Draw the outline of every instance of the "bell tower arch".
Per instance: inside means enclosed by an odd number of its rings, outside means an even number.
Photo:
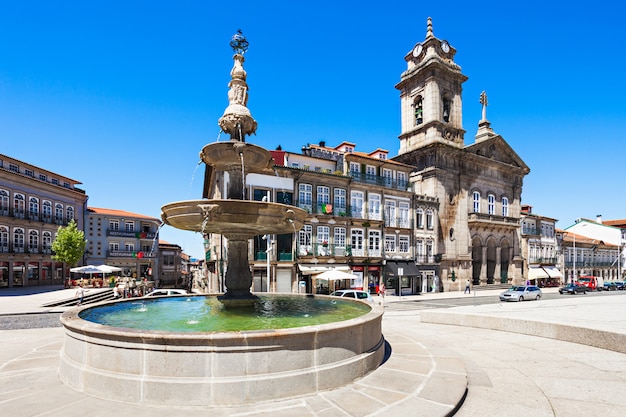
[[[461,72],[461,67],[454,62],[455,49],[445,40],[439,39],[433,35],[432,20],[428,17],[426,39],[422,42],[418,42],[405,57],[407,69],[401,76],[401,80],[395,87],[400,91],[402,131],[399,137],[400,141],[399,155],[436,142],[442,142],[460,148],[464,146],[464,131],[462,125],[462,83],[468,79]]]

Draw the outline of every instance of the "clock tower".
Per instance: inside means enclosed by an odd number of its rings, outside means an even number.
[[[519,225],[523,179],[529,172],[529,168],[501,136],[492,130],[486,115],[487,95],[484,91],[480,97],[483,113],[473,143],[465,144],[462,120],[462,84],[468,79],[454,61],[456,51],[446,40],[438,39],[433,33],[432,20],[428,18],[425,40],[416,44],[404,58],[408,65],[396,87],[400,92],[402,122],[398,155],[393,160],[413,166],[413,171],[409,179],[410,186],[418,196],[431,196],[437,203],[437,217],[431,229],[436,230],[436,240],[430,249],[436,261],[432,263],[417,264],[422,274],[433,270],[441,289],[446,290],[459,290],[468,278],[476,285],[525,283],[520,245],[520,230]],[[417,227],[415,231],[416,253],[425,252],[418,246],[428,239],[428,231]],[[427,210],[417,200],[416,210]]]
[[[400,91],[401,105],[402,132],[399,137],[400,141],[399,155],[432,143],[445,143],[459,148],[463,148],[465,132],[462,127],[462,83],[468,79],[461,72],[461,67],[454,62],[455,49],[445,40],[441,40],[434,36],[431,18],[428,18],[426,38],[423,42],[418,42],[405,57],[408,67],[401,76],[401,80],[395,87]]]

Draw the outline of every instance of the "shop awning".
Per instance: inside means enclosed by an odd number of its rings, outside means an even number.
[[[552,266],[545,266],[541,267],[543,268],[550,278],[556,278],[560,279],[564,277],[562,275],[561,273],[556,267]]]
[[[420,272],[415,263],[410,261],[400,262],[402,261],[387,261],[386,266],[386,270],[389,276],[416,276],[420,274]]]
[[[540,267],[529,267],[529,274],[528,272],[529,279],[544,279],[549,278],[548,274]]]
[[[298,266],[301,274],[306,275],[310,275],[323,273],[323,272],[336,270],[346,272],[351,272],[351,268],[346,264],[326,264],[322,265],[314,264],[299,264]]]

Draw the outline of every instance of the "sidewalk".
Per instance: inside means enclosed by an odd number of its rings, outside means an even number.
[[[94,398],[68,388],[59,381],[57,374],[58,356],[63,343],[63,328],[0,331],[0,409],[9,416],[62,416],[67,417],[91,415],[118,417],[170,416],[184,413],[188,416],[204,416],[209,412],[214,416],[268,417],[299,416],[323,417],[342,416],[508,416],[622,416],[626,403],[626,355],[618,351],[590,346],[596,340],[611,340],[610,346],[626,346],[626,329],[622,323],[626,314],[626,291],[604,296],[588,297],[584,295],[566,296],[560,299],[396,312],[389,309],[383,319],[383,333],[392,350],[390,358],[374,372],[346,387],[301,398],[230,408],[192,408],[176,409],[133,404],[122,404],[109,399]],[[74,290],[61,289],[48,294],[12,295],[0,291],[0,314],[22,311],[31,313],[42,312],[42,300],[74,297]],[[444,300],[448,298],[470,298],[461,292],[385,297],[385,304],[413,300]],[[495,296],[502,290],[476,291],[476,297]],[[566,341],[573,336],[579,338],[577,344]]]

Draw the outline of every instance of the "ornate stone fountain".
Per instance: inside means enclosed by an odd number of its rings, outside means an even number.
[[[61,318],[66,334],[60,362],[59,373],[61,380],[69,386],[92,395],[127,402],[155,405],[194,406],[224,406],[295,397],[343,386],[377,368],[384,356],[384,340],[381,333],[382,311],[368,306],[364,314],[355,318],[326,324],[280,329],[220,332],[147,330],[140,328],[114,327],[95,320],[87,320],[80,316],[99,316],[104,309],[136,309],[132,300],[111,302],[99,306],[78,308],[64,313]],[[239,31],[231,43],[235,52],[229,92],[229,105],[218,122],[222,130],[231,136],[229,141],[207,144],[199,155],[210,171],[208,186],[214,186],[215,171],[226,171],[228,184],[224,198],[175,202],[162,207],[162,218],[165,223],[180,229],[225,235],[228,240],[227,270],[225,279],[226,293],[217,295],[224,304],[255,304],[257,297],[251,293],[252,279],[248,257],[248,240],[256,235],[294,233],[302,227],[306,214],[302,209],[287,205],[246,199],[245,174],[253,172],[274,174],[272,156],[265,149],[245,142],[244,137],[256,131],[256,124],[247,107],[247,85],[243,62],[247,43]],[[293,294],[287,297],[329,304],[347,302],[326,296]],[[159,307],[159,300],[146,300],[140,307],[143,315]],[[272,303],[279,296],[266,295],[257,302]]]
[[[250,201],[245,194],[245,175],[251,173],[273,173],[273,160],[270,153],[264,148],[245,142],[245,137],[255,133],[257,124],[247,107],[248,96],[247,75],[243,67],[244,57],[248,44],[240,31],[232,39],[231,44],[235,52],[228,95],[229,104],[218,123],[223,132],[230,135],[230,141],[212,143],[205,146],[200,153],[201,160],[209,167],[211,173],[223,171],[228,173],[228,185],[226,199],[215,199],[184,201],[169,204],[162,207],[162,218],[165,224],[181,229],[205,233],[215,233],[224,235],[228,240],[228,267],[225,278],[226,294],[221,298],[226,301],[242,300],[254,298],[250,291],[252,280],[248,259],[248,240],[257,235],[293,233],[301,229],[307,212],[294,206],[262,201]],[[208,187],[214,187],[214,175],[210,175]]]

